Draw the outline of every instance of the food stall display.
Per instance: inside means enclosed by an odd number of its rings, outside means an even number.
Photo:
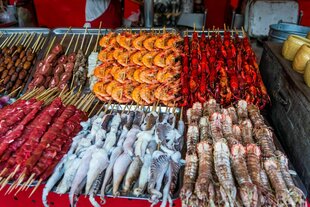
[[[31,73],[31,70],[35,63],[36,59],[43,47],[47,39],[46,35],[42,33],[32,32],[33,33],[21,32],[17,33],[5,35],[4,39],[0,47],[1,49],[0,60],[1,58],[0,72],[1,84],[3,88],[1,92],[8,94],[12,97],[18,96],[23,90],[26,84]]]
[[[193,107],[187,110],[187,118],[189,125],[187,131],[187,143],[186,164],[183,182],[183,186],[180,196],[185,206],[198,206],[203,203],[212,206],[232,206],[236,205],[253,206],[306,206],[305,194],[295,185],[288,168],[288,159],[281,151],[277,150],[273,140],[273,133],[269,126],[267,126],[257,106],[249,104],[244,100],[239,100],[236,107],[233,106],[226,108],[219,107],[214,99],[211,99],[202,105],[200,102],[194,103]]]
[[[166,32],[165,31],[161,34],[148,33],[146,32],[134,33],[125,31],[118,34],[112,32],[101,38],[99,43],[102,49],[97,58],[103,63],[94,69],[94,75],[98,81],[93,85],[93,91],[100,100],[105,101],[113,100],[119,103],[129,103],[133,101],[140,105],[151,105],[158,101],[169,106],[174,106],[181,98],[179,95],[181,85],[180,76],[181,69],[180,56],[182,51],[179,46],[182,39],[179,35]]]
[[[80,96],[80,91],[76,94],[71,94],[71,92],[66,92],[60,93],[56,90],[51,90],[43,91],[38,89],[28,93],[12,104],[1,109],[1,117],[2,121],[1,130],[2,141],[0,145],[1,167],[1,190],[10,181],[14,181],[6,192],[9,193],[16,188],[20,189],[14,194],[16,194],[24,187],[30,185],[38,179],[37,186],[51,175],[56,165],[71,146],[72,139],[81,129],[80,122],[86,119],[86,112],[95,98],[92,94]]]
[[[28,70],[26,75],[34,75],[27,85],[20,79],[28,91],[15,102],[0,109],[0,190],[10,184],[5,194],[16,195],[34,186],[29,197],[44,183],[42,199],[44,206],[50,206],[49,193],[68,194],[70,206],[76,206],[80,195],[87,195],[92,206],[100,206],[97,196],[106,204],[106,197],[120,197],[149,200],[151,206],[173,206],[173,200],[179,197],[184,206],[305,206],[305,194],[290,175],[287,156],[274,145],[274,134],[260,112],[270,101],[257,64],[255,55],[245,34],[226,30],[219,32],[192,31],[183,33],[184,38],[176,32],[164,28],[161,32],[117,30],[102,33],[98,30],[59,28],[50,33],[47,50],[32,72],[24,67],[19,71]],[[42,49],[46,41],[43,37],[25,33],[21,36],[8,36],[0,46],[4,59],[0,56],[0,68],[6,57],[15,57],[35,64],[32,51],[37,52]],[[10,95],[18,92],[13,84],[10,89]],[[187,117],[183,120],[183,107]],[[164,104],[167,111],[161,110]],[[88,118],[86,113],[91,110]]]
[[[163,200],[161,206],[166,206],[167,202],[172,203],[172,197],[178,189],[179,181],[179,171],[182,164],[181,155],[181,151],[184,143],[183,138],[185,126],[181,116],[178,122],[176,114],[169,112],[156,112],[154,105],[152,112],[147,108],[121,112],[113,109],[109,112],[105,111],[89,119],[83,124],[83,130],[75,137],[71,148],[66,156],[58,166],[48,181],[43,192],[43,202],[47,207],[47,198],[48,192],[55,188],[56,193],[62,194],[69,193],[69,198],[71,206],[75,206],[77,201],[77,196],[81,194],[85,185],[85,195],[88,195],[91,203],[95,206],[100,206],[94,198],[95,195],[99,194],[103,203],[105,203],[105,195],[113,195],[113,197],[124,196],[135,198],[149,198],[149,201],[154,205],[158,203],[161,198]]]
[[[248,39],[244,34],[242,39],[236,31],[233,39],[230,31],[225,30],[223,39],[220,34],[212,31],[211,35],[206,36],[205,32],[202,32],[201,37],[198,37],[198,33],[193,31],[191,41],[187,33],[185,33],[184,41],[183,68],[181,76],[181,82],[182,88],[181,92],[183,99],[183,106],[190,106],[197,101],[203,103],[210,98],[215,98],[221,105],[226,106],[236,102],[241,99],[245,99],[248,103],[252,103],[258,106],[262,109],[269,102],[269,98],[266,89],[262,80],[256,60],[255,54],[252,49]]]

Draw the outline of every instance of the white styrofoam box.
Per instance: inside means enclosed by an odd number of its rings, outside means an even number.
[[[292,0],[252,0],[247,3],[245,11],[245,18],[244,27],[245,29],[251,37],[268,36],[269,31],[269,27],[271,24],[275,24],[280,21],[284,22],[297,23],[299,14],[299,7],[297,2]]]

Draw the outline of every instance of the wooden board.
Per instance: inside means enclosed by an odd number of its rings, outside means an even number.
[[[282,146],[284,149],[306,187],[307,191],[310,192],[310,115],[310,89],[304,83],[302,75],[294,71],[291,66],[291,62],[284,59],[281,54],[282,44],[268,42],[264,44],[264,52],[260,64],[260,68],[263,80],[266,86],[271,99],[272,104],[269,115],[273,126]]]

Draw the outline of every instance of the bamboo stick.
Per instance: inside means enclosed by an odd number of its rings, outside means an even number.
[[[48,47],[48,51],[47,49],[45,56],[46,58],[49,53],[56,39],[56,36],[55,36],[50,43]]]
[[[71,47],[72,42],[75,36],[75,34],[72,35],[74,36],[72,36],[68,46],[66,50],[65,55],[67,55],[70,47]]]
[[[35,33],[34,33],[29,40],[31,40],[26,44],[25,49],[27,50],[31,44],[35,36]]]
[[[92,40],[94,36],[95,35],[91,35],[91,38],[88,45],[86,50],[85,55],[89,53],[88,52],[90,46],[92,42]]]
[[[84,50],[83,49],[85,38],[87,32],[87,28],[86,26],[85,30],[82,41],[80,48],[80,50]]]
[[[97,36],[96,43],[94,47],[93,52],[96,52],[97,51],[99,39],[101,31],[102,21],[100,21],[99,28]]]
[[[80,35],[81,34],[78,34],[76,42],[74,49],[74,52],[76,52],[77,47]]]
[[[63,45],[63,43],[69,31],[71,31],[71,27],[69,27],[69,28],[64,35],[60,43],[60,45]]]

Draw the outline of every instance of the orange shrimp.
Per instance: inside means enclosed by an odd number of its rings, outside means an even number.
[[[117,87],[119,87],[122,85],[120,83],[114,80],[112,81],[107,85],[106,90],[107,94],[111,96],[112,94],[113,89]]]
[[[121,47],[119,48],[115,48],[115,50],[113,52],[113,58],[116,60],[118,60],[119,55],[120,55],[125,52],[125,49]]]
[[[98,78],[102,80],[110,79],[112,76],[110,74],[111,70],[113,67],[113,66],[112,62],[107,62],[105,63],[100,65],[96,67],[94,71],[94,75]]]
[[[119,45],[124,48],[128,50],[132,50],[131,43],[134,37],[138,35],[134,34],[132,34],[128,32],[124,32],[116,36],[116,40]]]
[[[154,58],[157,54],[157,52],[155,51],[151,52],[150,52],[146,54],[142,57],[142,62],[146,67],[151,68],[153,65],[153,60]]]
[[[140,73],[146,68],[142,66],[142,67],[139,68],[135,70],[134,74],[133,75],[134,80],[140,83],[144,83],[143,82],[140,78]]]
[[[109,97],[109,96],[106,92],[106,88],[108,84],[109,83],[100,82],[98,82],[94,85],[93,90],[94,93],[102,98]]]
[[[124,91],[123,87],[117,87],[112,90],[112,95],[111,95],[114,100],[119,103],[127,103],[131,102],[132,99],[129,99],[124,96]]]
[[[183,40],[183,38],[179,35],[173,35],[167,42],[167,46],[170,48],[174,48],[178,46]]]
[[[143,65],[142,61],[142,57],[148,52],[145,50],[140,50],[142,51],[138,51],[132,55],[131,56],[130,58],[131,62],[132,62],[137,65],[141,66]]]
[[[106,35],[105,35],[100,39],[99,44],[101,47],[105,48],[109,46],[110,39],[113,37],[115,37],[115,33],[114,32],[110,32]]]
[[[128,84],[124,85],[123,88],[124,89],[123,93],[126,98],[132,100],[132,93],[136,86],[137,87],[139,84],[137,82],[136,83]]]
[[[140,93],[141,89],[146,86],[144,85],[140,85],[136,87],[135,88],[132,92],[132,99],[137,103],[140,105],[147,105],[147,103],[141,98]]]
[[[180,57],[180,53],[179,53],[175,51],[171,53],[167,56],[165,62],[166,60],[166,65],[168,66],[172,66],[176,64],[179,57]]]
[[[123,84],[125,84],[131,82],[127,77],[128,73],[130,69],[131,68],[122,68],[122,69],[115,73],[114,78],[117,81]]]
[[[113,64],[113,66],[110,72],[110,74],[114,77],[118,71],[120,71],[122,68],[123,67],[118,64]]]
[[[143,46],[149,51],[155,50],[154,49],[154,44],[157,38],[156,36],[152,36],[143,41]]]
[[[105,49],[100,51],[98,55],[98,59],[102,62],[111,61],[113,60],[113,53],[114,49],[110,47],[108,47]]]
[[[136,68],[134,67],[128,67],[128,70],[126,75],[127,75],[128,80],[130,80],[132,82],[136,82],[136,80],[134,78],[134,73],[136,70]]]
[[[150,105],[151,104],[152,104],[157,100],[155,96],[154,97],[154,92],[158,86],[158,85],[153,84],[155,85],[146,85],[145,87],[141,88],[140,92],[140,96],[146,103]]]
[[[169,33],[165,33],[163,34],[158,38],[155,40],[154,46],[159,49],[164,49],[164,50],[168,49],[167,45],[167,41],[171,38],[171,34]]]
[[[144,40],[150,36],[147,34],[141,34],[141,35],[134,39],[132,42],[133,47],[138,50],[142,50],[144,49],[143,44]]]
[[[128,52],[121,53],[117,58],[117,62],[123,66],[126,66],[124,67],[128,66],[129,63],[130,65],[130,57],[132,53],[133,52],[126,51]]]
[[[145,69],[140,72],[139,77],[139,81],[140,79],[143,83],[150,84],[155,84],[159,82],[156,80],[156,76],[158,71],[156,68],[152,68],[150,69]]]

